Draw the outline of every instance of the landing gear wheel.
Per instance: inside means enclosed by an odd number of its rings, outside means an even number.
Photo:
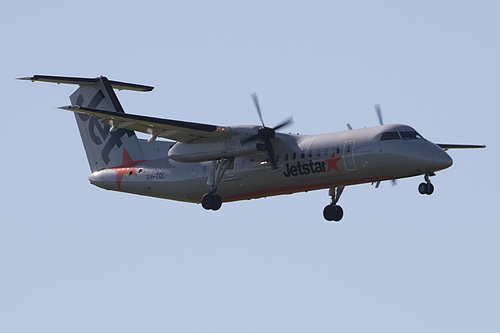
[[[215,202],[212,208],[212,210],[216,211],[220,209],[222,204],[222,199],[220,195],[215,194],[214,197],[215,195]]]
[[[201,203],[202,203],[203,208],[207,210],[211,210],[213,205],[215,201],[215,198],[212,194],[208,193],[203,195]]]
[[[343,209],[339,206],[331,204],[324,208],[323,215],[326,221],[333,221],[337,222],[341,220],[343,216]]]
[[[334,214],[333,221],[337,222],[341,220],[343,217],[343,210],[341,206],[336,206],[338,205],[334,206]]]
[[[434,186],[431,184],[427,184],[427,190],[425,194],[427,195],[431,195],[434,191]]]
[[[222,204],[222,199],[219,195],[211,193],[207,193],[203,195],[201,202],[204,209],[209,210],[215,210],[213,211],[220,209]]]
[[[325,207],[323,211],[323,215],[325,219],[325,220],[329,221],[333,221],[334,207],[333,205],[329,205]]]
[[[426,194],[427,194],[428,190],[428,186],[429,187],[427,183],[421,183],[418,188],[419,193],[423,195]]]
[[[429,195],[433,194],[434,190],[434,188],[433,184],[429,183],[421,183],[418,188],[419,193],[423,195]]]

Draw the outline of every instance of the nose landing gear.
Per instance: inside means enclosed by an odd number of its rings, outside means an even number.
[[[425,182],[419,184],[418,189],[419,193],[423,195],[431,195],[434,191],[434,187],[432,183],[430,181],[429,176],[433,176],[435,174],[425,174],[424,179],[425,177]]]
[[[332,203],[324,208],[323,213],[325,220],[338,222],[342,219],[343,215],[343,210],[339,205],[338,207],[337,203],[344,189],[344,185],[343,187],[331,188],[330,187],[329,194],[332,198]]]

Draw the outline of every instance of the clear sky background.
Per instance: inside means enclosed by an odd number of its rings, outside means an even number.
[[[1,59],[0,88],[2,98],[0,232],[0,332],[489,332],[500,332],[498,178],[500,106],[500,1],[50,1],[7,1],[0,12]],[[296,121],[290,131],[311,134],[345,130],[347,122],[356,128],[378,124],[373,104],[381,103],[386,123],[408,123],[433,142],[487,144],[486,150],[451,151],[455,164],[432,179],[436,189],[432,196],[421,196],[416,189],[422,178],[401,179],[396,187],[385,181],[378,189],[366,184],[346,188],[340,202],[345,212],[342,223],[325,223],[321,210],[329,203],[328,190],[226,204],[217,212],[207,212],[197,205],[106,191],[88,184],[88,165],[73,114],[55,108],[67,104],[75,86],[17,81],[13,78],[37,74],[95,77],[102,74],[111,79],[155,86],[153,93],[118,92],[126,112],[221,125],[260,124],[249,94],[258,92],[266,123],[271,126],[292,115]]]

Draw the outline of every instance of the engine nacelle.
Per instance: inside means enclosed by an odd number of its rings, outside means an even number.
[[[248,131],[238,131],[238,133],[229,133],[220,137],[214,138],[205,138],[192,141],[188,143],[184,142],[178,142],[173,145],[168,152],[168,156],[172,159],[179,162],[190,163],[208,161],[223,158],[221,157],[229,158],[246,156],[256,154],[263,151],[258,142],[253,141],[246,143],[243,146],[239,138],[251,135],[257,131],[253,127]]]

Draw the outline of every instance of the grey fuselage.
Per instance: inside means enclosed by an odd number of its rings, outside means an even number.
[[[452,165],[452,159],[445,151],[433,143],[420,137],[403,138],[403,133],[416,133],[414,129],[406,125],[384,125],[380,126],[319,135],[296,135],[277,133],[273,143],[279,170],[273,171],[265,152],[243,157],[237,157],[227,170],[217,188],[217,192],[225,202],[249,199],[321,189],[382,181],[428,174],[447,168]],[[168,152],[174,142],[160,141],[149,143],[145,140],[139,140],[147,161],[130,166],[105,169],[94,172],[89,177],[90,183],[105,189],[175,200],[200,203],[202,197],[208,190],[207,180],[209,176],[212,161],[193,163],[178,162],[168,157]],[[401,133],[399,138],[382,139],[382,133]]]

